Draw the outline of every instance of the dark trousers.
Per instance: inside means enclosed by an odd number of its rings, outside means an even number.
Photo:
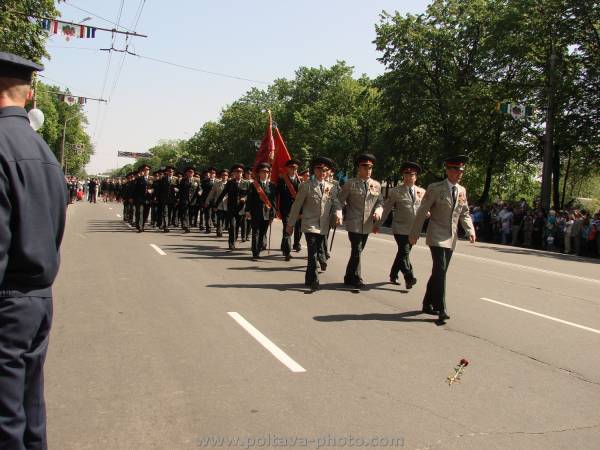
[[[270,221],[262,219],[252,219],[251,223],[252,225],[252,251],[253,257],[258,257],[262,249],[265,242],[266,236]]]
[[[361,254],[366,244],[369,235],[365,234],[348,232],[348,236],[351,244],[351,254],[346,269],[344,280],[345,283],[350,284],[355,284],[362,281],[360,260]]]
[[[158,228],[168,229],[170,222],[170,218],[173,213],[175,209],[175,205],[171,204],[159,204],[158,209],[159,216],[158,219]]]
[[[308,253],[307,266],[305,277],[305,284],[309,285],[314,282],[319,282],[319,279],[317,269],[317,263],[326,263],[327,261],[323,251],[323,244],[325,240],[325,236],[317,233],[305,233],[305,237],[307,242],[307,249]]]
[[[287,217],[282,218],[283,232],[281,244],[281,249],[284,255],[289,255],[292,248],[296,249],[300,247],[301,234],[301,222],[297,221],[294,226],[292,235],[288,234],[287,231]],[[293,248],[292,245],[292,236],[293,234]]]
[[[390,271],[390,279],[397,279],[400,271],[403,274],[405,281],[409,281],[414,278],[412,266],[410,260],[410,252],[412,248],[408,240],[408,235],[393,234],[397,244],[397,253],[394,262]]]
[[[242,225],[245,221],[245,217],[235,212],[227,211],[228,221],[228,239],[229,245],[234,245],[237,240],[239,232],[242,227]]]
[[[142,203],[135,203],[135,225],[137,229],[143,229],[148,219],[149,212],[150,208],[148,204]]]
[[[223,229],[226,228],[228,229],[228,224],[229,220],[227,211],[221,210],[217,210],[216,215],[216,232],[218,236],[222,236]]]
[[[180,204],[179,207],[179,216],[181,223],[181,227],[185,230],[189,230],[189,208],[190,208],[188,204]]]
[[[423,309],[433,308],[435,311],[446,312],[445,296],[446,278],[446,273],[448,269],[453,252],[452,248],[447,248],[430,246],[433,264],[432,267],[432,272],[428,282],[426,292],[423,301]]]
[[[203,207],[200,213],[203,216],[204,226],[206,232],[210,232],[211,226],[213,224],[212,217],[211,208],[210,206],[208,207]]]
[[[194,227],[197,226],[198,214],[198,210],[200,208],[196,205],[190,205],[189,208],[188,212],[190,224],[190,226]]]
[[[47,449],[43,370],[48,344],[48,340],[52,319],[52,298],[21,297],[19,298],[0,298],[0,448],[8,450],[38,450]]]

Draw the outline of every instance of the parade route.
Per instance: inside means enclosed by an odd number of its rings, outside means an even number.
[[[431,257],[423,237],[411,253],[418,284],[410,290],[389,283],[388,275],[397,247],[391,234],[370,235],[363,255],[362,270],[368,290],[353,294],[341,284],[350,249],[346,233],[338,229],[327,271],[321,274],[322,290],[311,294],[304,285],[306,246],[287,263],[279,250],[281,222],[273,225],[270,254],[258,261],[250,261],[249,243],[239,243],[236,251],[227,250],[227,234],[220,238],[197,231],[160,233],[151,229],[139,234],[121,219],[119,203],[70,204],[60,272],[54,288],[54,319],[46,367],[46,393],[50,449],[190,449],[206,447],[256,448],[268,437],[273,447],[333,448],[350,446],[350,439],[369,447],[423,449],[530,449],[597,448],[600,437],[600,294],[600,261],[486,243],[459,242],[448,273],[447,294],[449,322],[437,327],[432,316],[421,315],[421,302],[431,267]],[[449,386],[446,380],[462,357],[470,361],[459,384]],[[285,439],[286,445],[273,445],[274,437]]]

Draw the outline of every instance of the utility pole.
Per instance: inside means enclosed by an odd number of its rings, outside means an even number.
[[[545,134],[542,178],[541,195],[540,200],[541,206],[544,210],[549,211],[551,199],[552,173],[553,141],[555,116],[555,100],[556,78],[555,70],[557,58],[554,42],[552,42],[548,68],[547,98],[548,102],[547,106],[546,129]]]
[[[61,166],[65,172],[66,175],[65,164],[65,146],[66,130],[67,122],[79,116],[79,114],[75,114],[75,115],[68,118],[65,118],[63,129],[62,139],[61,146]]]

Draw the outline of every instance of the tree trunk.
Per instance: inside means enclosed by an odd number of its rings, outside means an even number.
[[[569,175],[571,162],[572,152],[572,146],[569,150],[566,169],[565,170],[563,185],[562,200],[561,198],[560,208],[562,209],[564,208],[567,182]]]
[[[553,153],[552,166],[552,203],[555,210],[559,208],[560,200],[560,145],[554,145]]]
[[[482,205],[488,202],[492,179],[494,166],[495,166],[496,158],[500,150],[500,146],[501,134],[503,130],[503,122],[499,121],[497,124],[494,142],[493,146],[491,150],[486,168],[486,175],[484,184],[484,188],[479,200],[479,204]]]

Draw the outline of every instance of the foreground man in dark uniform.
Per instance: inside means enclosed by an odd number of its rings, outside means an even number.
[[[148,219],[150,207],[148,195],[148,189],[150,188],[149,177],[150,166],[143,164],[138,169],[138,175],[133,186],[133,191],[132,195],[135,206],[135,226],[138,233],[145,232],[145,225]]]
[[[230,168],[231,179],[230,177],[215,202],[219,205],[226,197],[226,209],[228,229],[228,240],[229,250],[236,250],[235,246],[240,230],[242,233],[245,231],[242,225],[245,220],[245,216],[240,213],[244,208],[250,184],[250,181],[242,179],[242,174],[245,167],[241,164],[236,163]]]
[[[52,286],[59,267],[59,249],[64,230],[66,206],[68,201],[61,167],[44,141],[31,127],[24,107],[31,94],[31,72],[42,70],[41,66],[12,54],[0,52],[0,449],[29,450],[47,449],[45,405],[43,387],[43,370],[52,318]]]
[[[440,182],[429,184],[409,234],[409,243],[414,246],[417,241],[428,212],[431,218],[427,229],[426,243],[430,248],[433,262],[432,273],[427,285],[425,296],[423,300],[423,314],[438,315],[438,325],[444,324],[450,318],[447,314],[445,299],[446,274],[457,240],[457,230],[459,220],[472,244],[476,239],[475,230],[469,212],[465,188],[459,185],[468,157],[461,155],[445,158],[445,165],[447,178]]]

